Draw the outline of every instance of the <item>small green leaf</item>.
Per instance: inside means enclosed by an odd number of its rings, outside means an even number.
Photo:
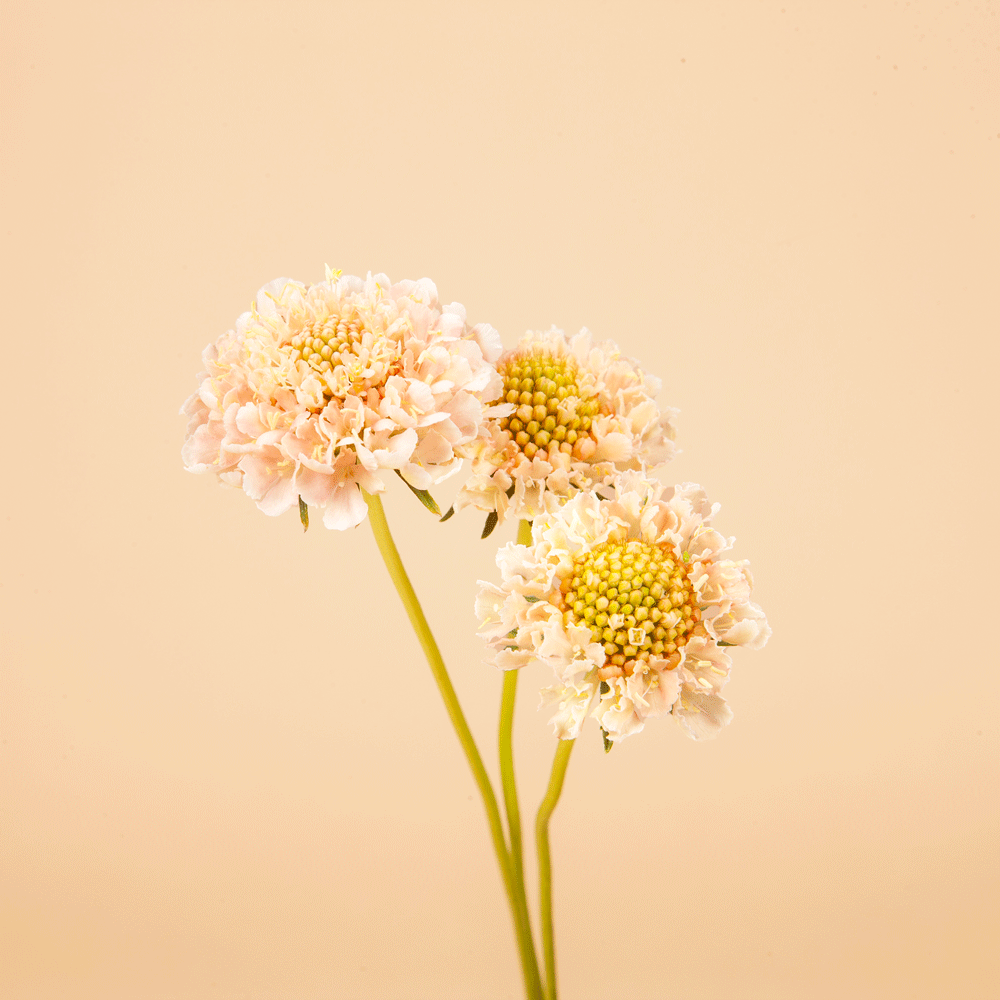
[[[506,496],[509,498],[512,498],[514,494],[515,490],[515,485],[513,482],[506,492]]]
[[[725,647],[737,645],[734,643],[726,642],[721,640],[717,640],[717,645]]]
[[[300,520],[305,532],[309,526],[309,518],[308,507],[300,495],[298,499]]]
[[[452,505],[444,515],[440,518],[440,522],[446,521],[454,515],[455,511],[454,505]]]
[[[613,747],[614,744],[609,737],[607,732],[602,728],[601,729],[605,753],[609,753]]]
[[[407,482],[397,468],[396,473],[403,481],[411,491],[421,502],[428,510],[440,517],[441,512],[438,504],[427,490],[417,489]]]
[[[610,685],[603,679],[600,684],[600,694],[603,695],[609,693],[610,689]]]
[[[494,510],[488,513],[481,536],[482,540],[486,538],[491,534],[498,524],[498,515]]]

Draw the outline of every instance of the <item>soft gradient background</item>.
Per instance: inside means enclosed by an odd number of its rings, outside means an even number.
[[[582,735],[553,826],[558,936],[563,1000],[994,999],[998,996],[997,416],[1000,21],[997,2],[337,4],[333,3],[5,4],[2,17],[4,410],[0,838],[0,995],[6,1000],[329,1000],[333,998],[515,998],[521,989],[512,936],[479,798],[367,526],[343,535],[264,516],[243,496],[181,471],[182,402],[194,388],[202,346],[230,327],[260,285],[281,274],[319,281],[324,266],[432,279],[512,345],[526,328],[590,326],[664,377],[663,401],[680,407],[680,456],[665,477],[702,482],[724,508],[716,523],[751,561],[775,638],[761,654],[737,650],[729,697],[737,718],[716,742],[693,744],[667,719],[605,756],[596,726]],[[496,578],[493,555],[513,526],[480,543],[481,515],[468,512],[439,527],[399,484],[385,506],[491,770],[501,677],[482,663],[472,612],[476,578]],[[553,744],[532,675],[522,676],[516,737],[523,806],[529,823],[547,777]]]

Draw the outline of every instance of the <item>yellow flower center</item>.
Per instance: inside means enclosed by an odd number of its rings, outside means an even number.
[[[668,657],[686,643],[700,616],[696,598],[683,561],[669,544],[653,545],[637,540],[604,543],[575,556],[573,570],[560,578],[561,605],[565,624],[587,624],[595,642],[603,642],[609,664],[620,669],[617,673],[631,674],[637,661]]]
[[[582,397],[578,381],[579,374],[576,362],[572,357],[556,357],[542,347],[518,352],[497,367],[504,382],[504,401],[517,406],[515,413],[500,420],[500,427],[527,458],[547,459],[556,450],[579,456],[580,442],[592,437],[592,419],[599,411],[598,399],[593,396]]]
[[[402,369],[399,346],[396,340],[372,329],[356,311],[317,318],[297,332],[288,343],[292,362],[304,361],[321,377],[327,398],[342,397],[382,386],[389,376]]]

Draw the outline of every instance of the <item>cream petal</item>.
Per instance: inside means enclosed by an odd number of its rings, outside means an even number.
[[[650,664],[650,668],[643,675],[636,671],[627,681],[627,689],[632,700],[641,707],[640,713],[644,719],[654,718],[669,713],[679,696],[681,687],[679,673],[675,670],[667,669],[667,661],[660,660]]]
[[[562,740],[576,739],[584,721],[595,699],[597,689],[596,685],[575,688],[558,685],[541,690],[540,707],[555,705],[558,709],[550,719],[556,737]]]
[[[733,718],[732,710],[721,696],[715,693],[707,694],[692,693],[683,695],[672,713],[681,723],[692,738],[699,741],[714,738]]]
[[[529,663],[532,659],[533,655],[530,651],[511,649],[503,649],[496,652],[492,661],[493,665],[503,670],[510,670],[519,669]]]

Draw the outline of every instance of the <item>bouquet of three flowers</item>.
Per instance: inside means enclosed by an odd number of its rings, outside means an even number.
[[[557,997],[548,828],[575,740],[588,716],[596,720],[606,749],[642,730],[647,720],[672,715],[695,740],[714,736],[733,716],[721,693],[732,666],[727,646],[763,647],[771,631],[752,597],[748,563],[727,557],[733,543],[711,524],[718,509],[694,483],[666,487],[651,474],[675,454],[674,411],[656,403],[661,384],[610,341],[595,343],[588,331],[529,333],[505,353],[498,332],[487,324],[469,325],[460,303],[440,304],[435,285],[427,279],[392,283],[384,274],[358,278],[327,270],[325,281],[310,285],[282,278],[263,287],[233,329],[204,350],[200,386],[183,407],[190,420],[182,457],[189,471],[215,473],[224,484],[243,490],[268,515],[297,508],[305,528],[313,511],[331,529],[355,528],[368,516],[381,554],[415,629],[482,797],[517,939],[527,998]],[[481,582],[475,610],[489,662],[504,671],[499,740],[504,816],[438,649],[389,530],[379,495],[399,479],[434,513],[441,515],[430,489],[462,469],[467,458],[470,471],[444,521],[467,506],[485,512],[484,539],[503,520],[518,519],[518,539],[497,551],[500,582]],[[556,747],[549,786],[536,818],[543,961],[540,965],[526,900],[520,815],[513,765],[512,732],[517,675],[524,667],[542,672],[541,703],[551,708]]]

